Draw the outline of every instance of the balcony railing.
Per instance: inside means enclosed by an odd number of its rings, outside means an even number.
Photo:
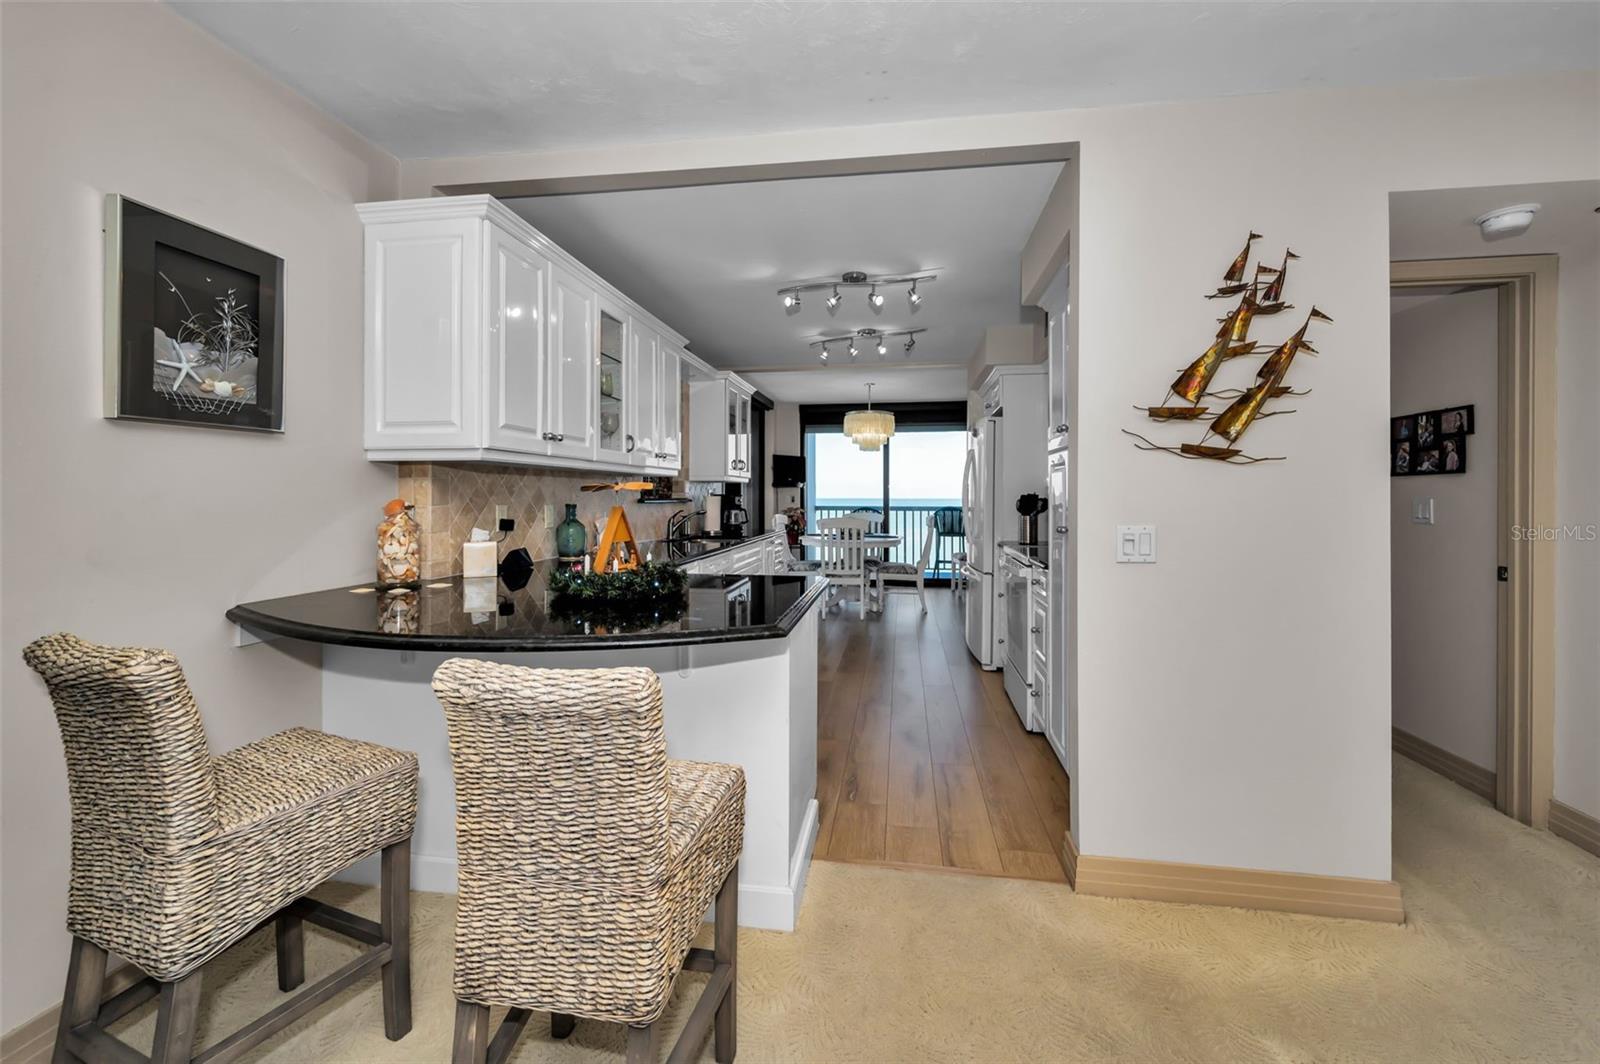
[[[875,527],[873,531],[883,531],[901,537],[901,543],[887,552],[887,561],[915,564],[920,557],[929,517],[944,506],[891,505],[882,528]],[[927,572],[928,577],[949,576],[951,560],[955,553],[965,551],[964,535],[942,535],[936,537]],[[815,531],[815,520],[847,516],[863,508],[858,505],[837,506],[817,505],[812,507],[813,523],[807,531]]]

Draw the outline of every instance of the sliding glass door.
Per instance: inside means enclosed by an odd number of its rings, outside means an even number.
[[[889,560],[913,564],[920,559],[929,520],[936,517],[937,534],[928,565],[928,576],[948,575],[950,559],[965,546],[960,523],[961,480],[968,434],[961,428],[905,426],[879,452],[863,452],[836,427],[806,429],[806,455],[808,471],[807,528],[815,529],[817,520],[871,509],[879,529],[901,537],[901,542],[889,555]]]

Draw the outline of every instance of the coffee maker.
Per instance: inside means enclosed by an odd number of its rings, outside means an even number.
[[[1035,493],[1026,493],[1018,497],[1016,507],[1020,516],[1019,543],[1026,546],[1035,546],[1039,545],[1038,532],[1038,518],[1048,507],[1048,500]]]
[[[742,502],[742,485],[735,483],[728,483],[723,498],[722,521],[723,534],[732,537],[746,536],[749,515]]]

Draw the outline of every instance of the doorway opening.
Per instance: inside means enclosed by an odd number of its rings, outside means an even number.
[[[1482,796],[1510,817],[1543,828],[1548,815],[1553,773],[1554,570],[1551,552],[1537,550],[1534,529],[1554,526],[1554,334],[1555,256],[1511,256],[1392,263],[1390,474],[1394,748]]]

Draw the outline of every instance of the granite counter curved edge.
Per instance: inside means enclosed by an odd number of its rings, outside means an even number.
[[[785,638],[827,592],[827,582],[811,574],[689,576],[681,608],[580,616],[558,610],[550,600],[542,572],[524,588],[514,591],[496,578],[466,579],[458,576],[424,583],[420,588],[395,594],[364,584],[238,604],[225,612],[228,619],[251,632],[330,645],[398,650],[506,653],[690,646]]]

